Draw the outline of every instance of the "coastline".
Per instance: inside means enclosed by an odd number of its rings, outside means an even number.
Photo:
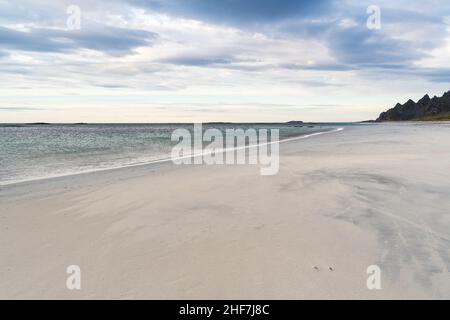
[[[81,171],[75,172],[70,172],[62,174],[58,174],[26,179],[8,181],[4,182],[0,181],[0,188],[4,187],[30,183],[58,178],[68,177],[93,173],[106,171],[107,172],[120,169],[147,166],[152,166],[158,164],[171,162],[182,159],[189,158],[193,158],[198,156],[202,156],[208,153],[202,153],[202,154],[173,158],[168,155],[162,158],[158,159],[141,162],[127,164]],[[286,142],[300,140],[319,135],[342,131],[344,128],[340,127],[335,129],[330,129],[318,132],[309,133],[293,137],[282,139],[278,141],[264,143],[261,144],[217,150],[216,152],[221,153],[252,148],[259,146],[269,145],[277,143],[281,144]]]
[[[70,298],[228,299],[367,298],[449,298],[450,228],[450,171],[447,124],[409,124],[356,125],[331,135],[320,135],[283,142],[280,148],[280,173],[272,177],[261,177],[257,166],[175,166],[168,162],[10,185],[0,190],[0,217],[2,224],[0,256],[0,298]],[[83,287],[79,292],[65,289],[65,267],[78,263],[83,273]],[[374,264],[379,265],[383,275],[382,290],[368,290],[366,268]]]

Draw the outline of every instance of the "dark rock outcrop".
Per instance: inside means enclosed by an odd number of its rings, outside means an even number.
[[[436,97],[430,98],[427,94],[416,103],[410,99],[403,105],[398,103],[394,108],[392,108],[385,112],[381,113],[377,121],[396,121],[415,120],[419,120],[423,119],[427,117],[431,117],[436,116],[442,114],[450,113],[450,90],[441,97]]]
[[[286,124],[291,125],[300,125],[304,123],[303,121],[288,121],[290,122],[286,122]]]

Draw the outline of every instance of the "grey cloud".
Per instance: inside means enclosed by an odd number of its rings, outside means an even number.
[[[332,71],[343,71],[354,70],[355,68],[350,65],[342,64],[332,64],[328,63],[311,65],[296,63],[285,63],[273,64],[262,63],[257,58],[253,59],[249,58],[243,59],[226,54],[228,53],[214,55],[192,54],[189,53],[165,58],[154,61],[158,63],[167,64],[202,67],[219,68],[251,72],[256,72],[275,69],[298,70],[309,70]]]
[[[0,112],[19,112],[28,111],[32,111],[47,110],[43,108],[21,107],[0,107]]]
[[[156,62],[188,66],[204,66],[231,64],[233,61],[237,61],[235,58],[227,56],[212,56],[197,54],[199,55],[186,54],[188,55],[179,55],[162,59],[157,60]]]
[[[94,86],[105,88],[112,89],[129,88],[129,86],[121,84],[97,84]]]
[[[138,47],[151,45],[157,38],[156,34],[148,31],[140,30],[119,28],[108,26],[102,26],[94,25],[90,27],[84,27],[80,30],[64,30],[37,28],[32,29],[28,32],[20,31],[4,27],[0,27],[0,48],[26,51],[45,52],[67,52],[74,51],[78,49],[91,49],[114,55],[126,54]]]
[[[127,0],[132,4],[164,13],[216,23],[244,25],[255,24],[264,24],[282,20],[291,17],[298,17],[313,16],[328,11],[334,2],[334,0],[285,0],[281,2],[277,0],[246,0],[244,1],[232,0],[133,0]]]

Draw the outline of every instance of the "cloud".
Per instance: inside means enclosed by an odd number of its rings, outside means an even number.
[[[244,25],[253,24],[261,24],[278,21],[289,18],[298,17],[304,17],[320,13],[329,8],[334,1],[328,0],[286,0],[281,2],[276,0],[206,0],[128,0],[132,4],[168,14],[215,23]]]
[[[24,32],[6,28],[0,26],[0,45],[2,49],[12,49],[30,51],[55,52],[59,52],[67,48],[67,44],[58,44],[57,42],[50,39],[40,37],[28,32]]]
[[[0,107],[0,112],[19,112],[30,111],[34,111],[47,110],[43,108],[31,107]]]
[[[432,82],[439,83],[450,83],[450,68],[440,68],[442,69],[434,68],[420,68],[414,67],[405,68],[399,71],[406,76],[413,76],[428,80]]]
[[[444,46],[448,35],[439,12],[420,12],[412,6],[405,6],[405,8],[393,8],[388,5],[382,6],[382,30],[369,30],[366,26],[365,6],[358,6],[344,6],[333,15],[310,20],[288,20],[274,26],[271,32],[274,36],[286,35],[296,38],[316,40],[321,42],[327,47],[329,54],[335,59],[335,64],[311,66],[311,69],[335,71],[339,70],[351,70],[369,72],[377,72],[378,77],[383,73],[395,72],[400,76],[404,74],[413,75],[433,81],[443,81],[448,78],[445,74],[434,77],[432,72],[427,72],[424,64],[421,69],[414,64],[418,61],[429,57],[432,50]],[[304,69],[308,67],[292,64],[292,68]]]
[[[311,64],[287,63],[285,64],[280,64],[278,67],[291,70],[299,70],[332,71],[348,71],[355,70],[356,68],[346,64],[340,63],[323,63],[315,64],[317,63]]]
[[[232,57],[228,56],[216,56],[197,54],[182,54],[180,55],[163,58],[156,61],[155,62],[172,64],[176,65],[191,66],[213,66],[230,64],[233,62],[238,60]]]
[[[355,27],[349,28],[342,28],[330,33],[327,37],[327,45],[334,57],[343,63],[362,65],[365,64],[376,64],[380,65],[387,64],[391,65],[397,63],[403,64],[408,61],[412,61],[426,55],[415,48],[410,46],[412,44],[400,40],[391,38],[383,33],[363,28]]]
[[[141,30],[120,28],[102,25],[92,25],[89,27],[84,27],[79,30],[68,30],[41,28],[33,28],[28,31],[23,31],[15,30],[10,28],[0,27],[0,48],[4,49],[15,50],[41,52],[71,52],[80,49],[90,49],[113,55],[129,54],[134,48],[151,45],[157,38],[157,34],[147,31]]]
[[[105,83],[107,84],[96,84],[95,86],[103,88],[112,89],[116,89],[129,88],[129,86],[128,85],[118,84],[109,84]]]
[[[249,59],[251,58],[242,59],[225,54],[221,55],[205,55],[199,54],[195,55],[191,54],[181,54],[179,55],[165,58],[153,61],[159,63],[186,66],[200,67],[217,68],[250,72],[257,72],[273,70],[308,71],[349,71],[357,69],[349,64],[331,63],[315,63],[311,64],[297,63],[264,63],[257,59]],[[310,83],[318,83],[313,81]]]
[[[422,71],[422,75],[427,78],[434,82],[441,83],[450,83],[450,69],[428,69],[430,70],[426,70]]]

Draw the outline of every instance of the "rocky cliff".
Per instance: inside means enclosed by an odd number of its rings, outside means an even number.
[[[430,98],[427,94],[423,98],[416,102],[409,100],[404,104],[399,104],[385,112],[381,113],[377,121],[394,121],[417,120],[450,120],[450,90],[441,97],[436,97]]]

